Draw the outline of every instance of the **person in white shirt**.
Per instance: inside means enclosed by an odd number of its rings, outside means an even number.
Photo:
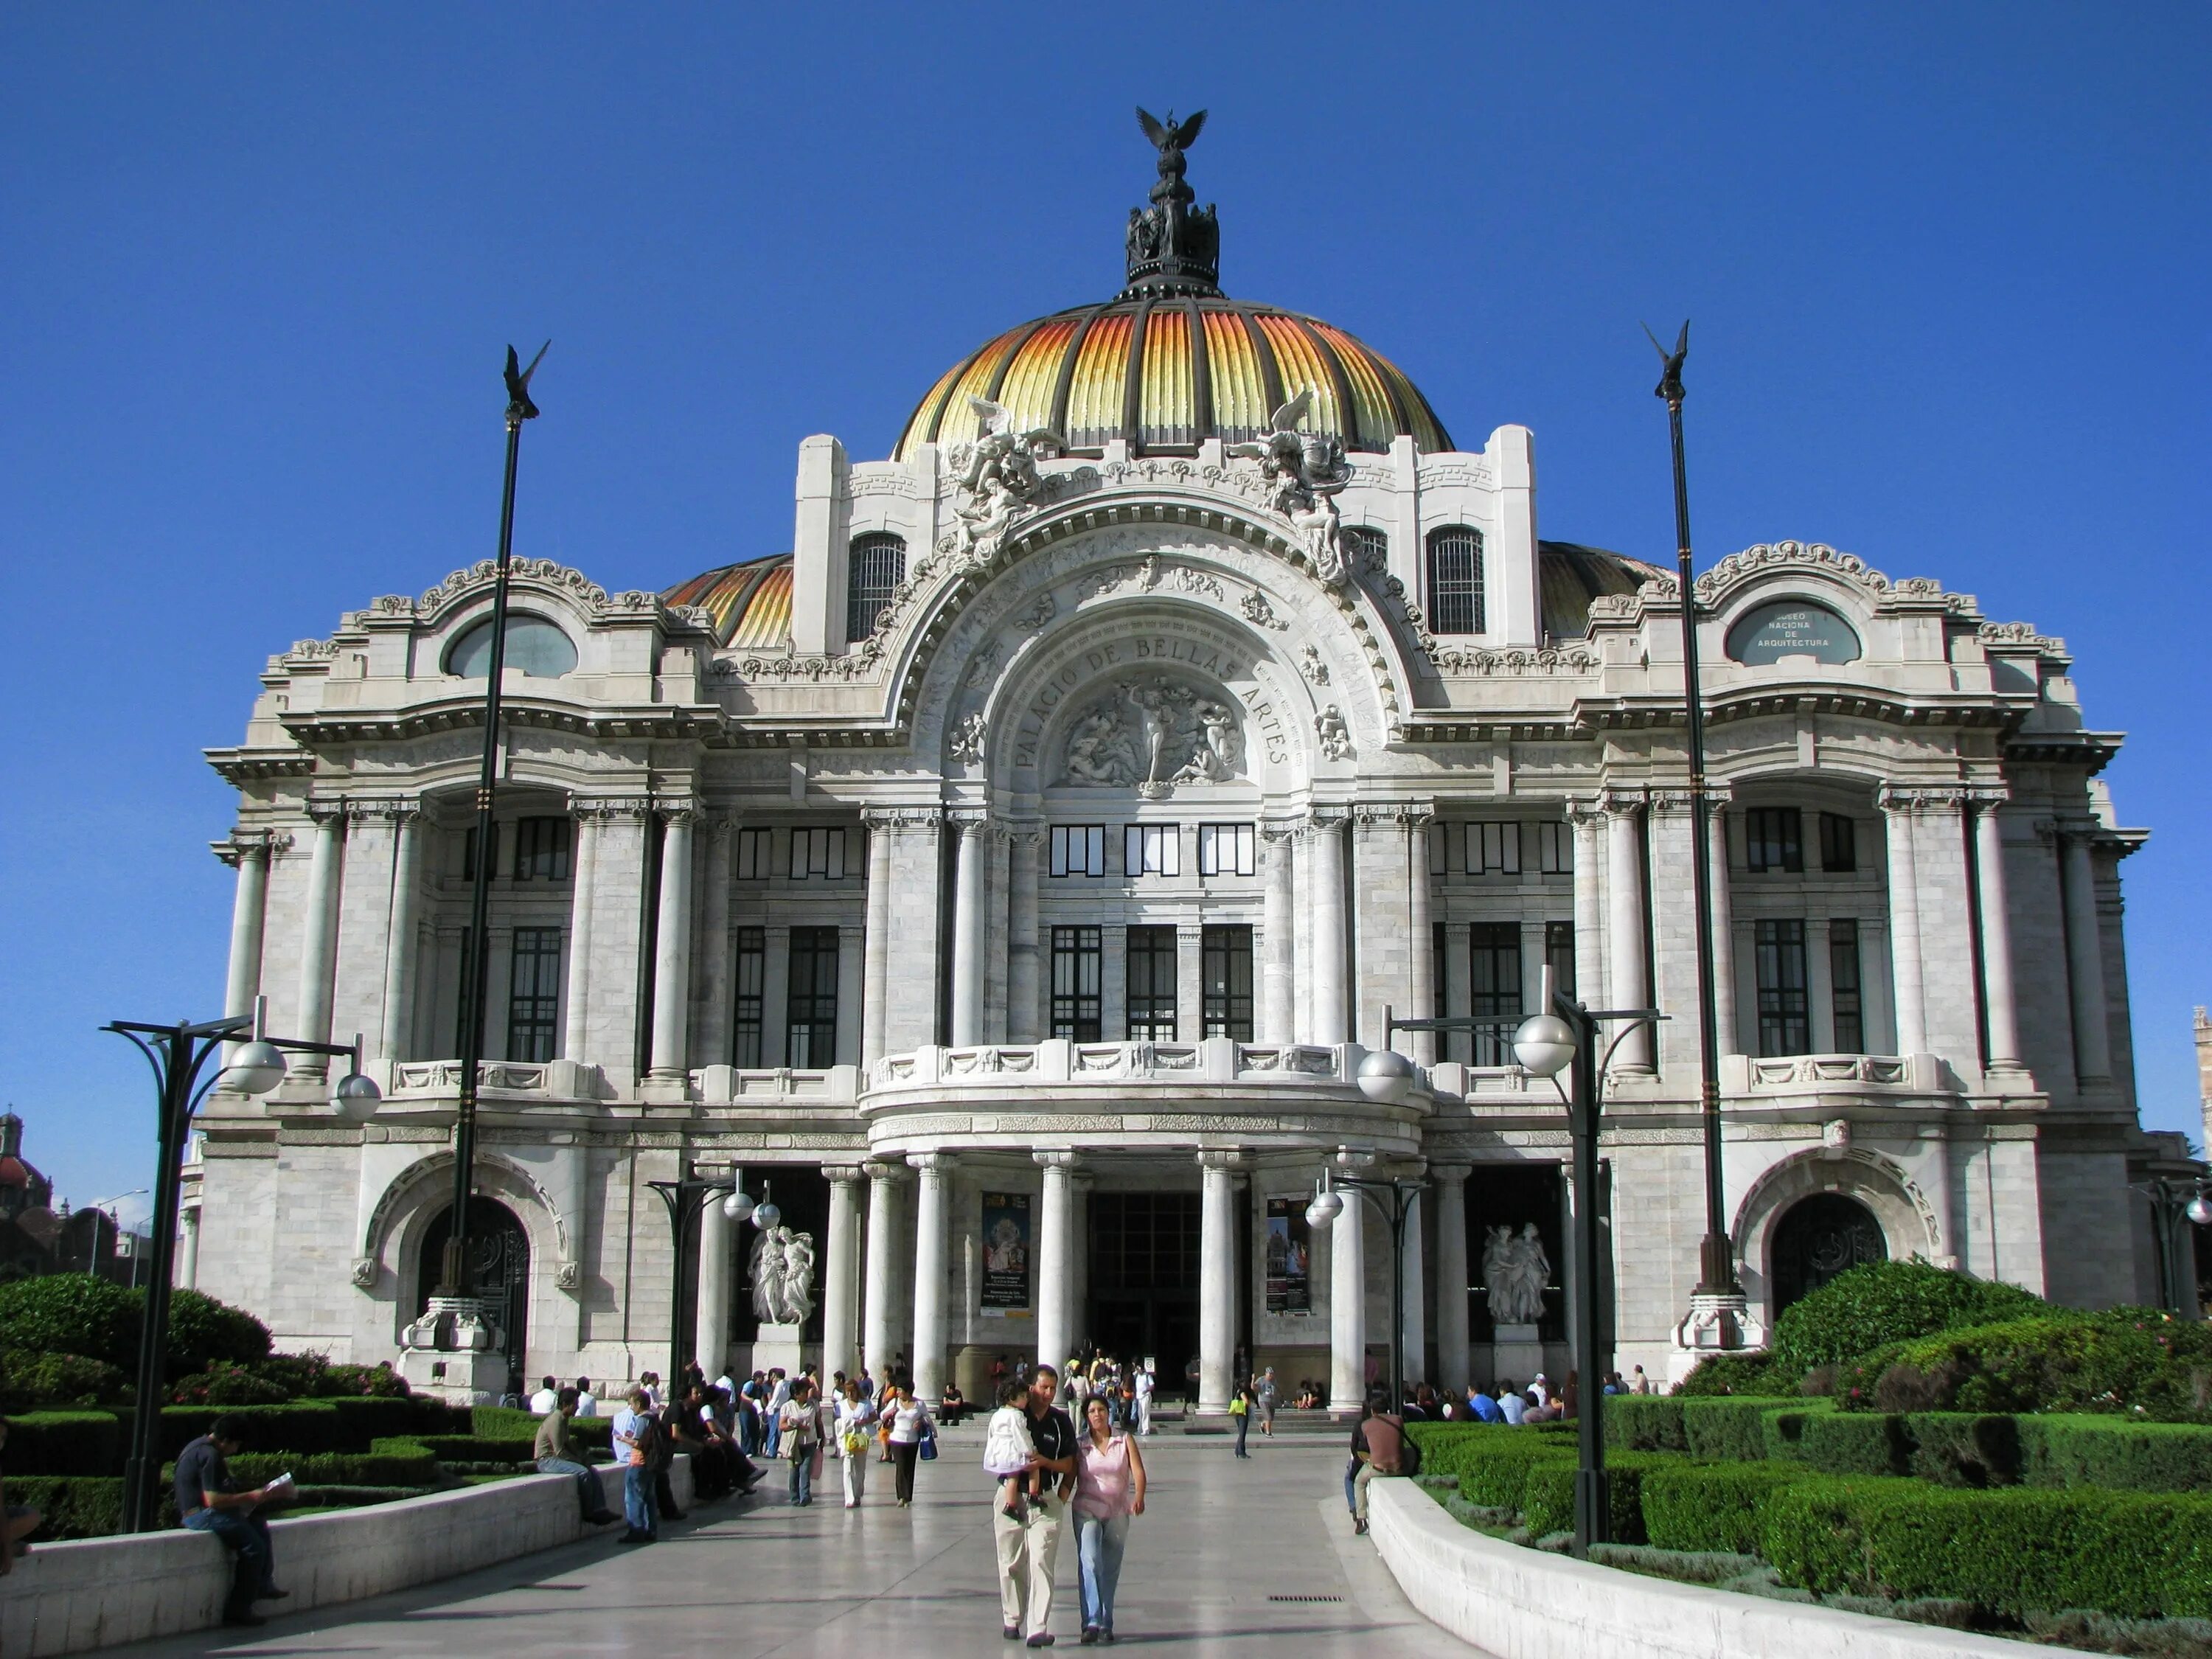
[[[1149,1437],[1152,1433],[1152,1409],[1156,1382],[1149,1367],[1139,1366],[1134,1382],[1134,1395],[1139,1432],[1141,1437]]]
[[[774,1368],[769,1374],[770,1390],[766,1408],[766,1455],[771,1458],[781,1456],[783,1429],[781,1407],[792,1398],[792,1386],[782,1368]]]
[[[879,1413],[874,1401],[858,1379],[848,1379],[836,1404],[836,1430],[839,1453],[842,1460],[844,1508],[857,1508],[864,1495],[867,1473],[874,1447],[874,1432]]]
[[[579,1396],[575,1415],[580,1418],[590,1418],[599,1416],[599,1403],[592,1391],[589,1377],[579,1375],[575,1384]]]
[[[1497,1396],[1498,1407],[1504,1420],[1507,1425],[1518,1425],[1523,1423],[1527,1401],[1522,1395],[1508,1385],[1501,1384]]]
[[[558,1388],[556,1378],[550,1376],[543,1377],[540,1389],[531,1396],[528,1407],[534,1414],[543,1417],[559,1409]]]
[[[1551,1402],[1551,1395],[1545,1374],[1538,1373],[1532,1381],[1529,1392],[1534,1395],[1536,1405],[1540,1407],[1548,1406]]]

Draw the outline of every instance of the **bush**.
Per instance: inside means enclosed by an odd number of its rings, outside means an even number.
[[[1816,1367],[1844,1363],[1893,1342],[2048,1312],[2049,1304],[2023,1290],[1915,1261],[1873,1263],[1844,1273],[1787,1309],[1775,1322],[1770,1353],[1773,1370],[1788,1378],[1800,1378]]]
[[[17,1351],[0,1355],[0,1412],[82,1409],[123,1401],[128,1393],[125,1372],[101,1361],[70,1353]]]
[[[273,1353],[245,1367],[253,1376],[282,1388],[283,1398],[330,1398],[362,1396],[410,1398],[409,1386],[386,1362],[374,1366],[333,1364],[325,1353]]]
[[[171,1402],[182,1405],[239,1406],[282,1404],[292,1399],[294,1391],[243,1366],[217,1360],[208,1370],[193,1373],[177,1382],[169,1392]]]
[[[1531,1534],[1538,1536],[1572,1529],[1575,1522],[1575,1486],[1579,1466],[1573,1458],[1544,1457],[1529,1462],[1520,1504],[1523,1523]],[[1646,1541],[1641,1492],[1645,1473],[1667,1460],[1631,1451],[1607,1458],[1609,1528],[1613,1542],[1639,1545]]]
[[[2019,1484],[2021,1474],[2021,1444],[2017,1419],[2010,1415],[1923,1413],[1905,1419],[1909,1472],[1919,1479],[1944,1486],[1978,1488]]]
[[[1602,1409],[1607,1448],[1642,1451],[1686,1451],[1687,1444],[1684,1425],[1685,1400],[1679,1391],[1675,1395],[1615,1396],[1606,1399]]]
[[[1796,1393],[1795,1378],[1776,1365],[1767,1352],[1711,1354],[1702,1360],[1672,1392],[1674,1398],[1735,1395],[1776,1397]]]
[[[1842,1480],[1814,1478],[1782,1486],[1763,1505],[1762,1553],[1789,1580],[1824,1595],[1963,1598],[1993,1614],[2018,1620],[2032,1612],[2080,1607],[2138,1618],[2205,1616],[2212,1612],[2212,1498],[2077,1491],[1957,1491],[1898,1480]]]
[[[527,1438],[533,1442],[541,1418],[526,1409],[479,1406],[467,1409],[467,1421],[453,1431],[499,1438]],[[1485,1425],[1420,1423],[1407,1425],[1408,1431],[1422,1447],[1425,1474],[1447,1473],[1434,1464],[1440,1443],[1466,1434],[1479,1433]],[[572,1418],[569,1427],[570,1438],[579,1444],[611,1450],[611,1417]]]
[[[13,1478],[18,1475],[101,1477],[119,1474],[128,1440],[128,1426],[115,1413],[98,1411],[51,1411],[8,1417],[9,1435],[4,1460],[13,1494]]]
[[[422,1487],[434,1485],[441,1478],[441,1458],[428,1447],[410,1439],[392,1438],[378,1441],[371,1450],[294,1455],[282,1453],[244,1452],[228,1461],[231,1472],[238,1480],[249,1486],[260,1485],[289,1470],[300,1485],[398,1487]]]
[[[334,1395],[320,1401],[335,1411],[343,1427],[342,1448],[345,1449],[365,1449],[374,1440],[383,1437],[451,1431],[450,1413],[441,1402],[428,1397],[403,1397]]]
[[[208,1370],[217,1360],[246,1366],[269,1358],[272,1342],[267,1328],[253,1316],[196,1291],[180,1288],[173,1291],[167,1335],[167,1368],[171,1376]]]
[[[21,1479],[11,1475],[7,1481],[7,1501],[38,1509],[42,1522],[31,1536],[34,1542],[102,1536],[119,1532],[122,1524],[123,1481],[119,1477],[77,1477],[33,1476]],[[164,1524],[175,1525],[173,1509],[165,1504]]]
[[[2159,1421],[2211,1416],[2199,1401],[2195,1334],[2123,1315],[2053,1315],[1960,1330],[1879,1349],[1839,1368],[1839,1409],[1945,1410],[1984,1413],[2135,1411]]]
[[[486,1463],[516,1463],[534,1462],[534,1431],[531,1437],[441,1435],[416,1436],[412,1437],[443,1462]]]
[[[143,1295],[88,1273],[60,1273],[0,1284],[0,1328],[9,1348],[27,1354],[74,1354],[110,1365],[126,1374],[135,1371]]]
[[[1800,1456],[1809,1468],[1822,1474],[1834,1475],[1905,1475],[1908,1471],[1911,1448],[1902,1414],[1832,1414],[1806,1422],[1800,1443]]]
[[[1498,1434],[1496,1445],[1485,1445],[1467,1459],[1460,1475],[1461,1495],[1475,1504],[1517,1510],[1521,1508],[1530,1468],[1538,1462],[1559,1463],[1572,1468],[1577,1461],[1573,1443],[1556,1437],[1540,1437],[1508,1428]]]
[[[1669,1459],[1655,1464],[1642,1474],[1640,1490],[1644,1528],[1652,1546],[1669,1550],[1723,1553],[1740,1556],[1756,1553],[1761,1542],[1761,1510],[1769,1498],[1784,1486],[1811,1477],[1804,1468],[1771,1462],[1702,1465]]]
[[[2043,1488],[2096,1487],[2152,1492],[2212,1492],[2212,1427],[2136,1422],[2115,1417],[2051,1414],[2014,1419],[2020,1447],[2020,1478],[2025,1485]]]
[[[204,1406],[169,1406],[161,1411],[160,1452],[164,1461],[173,1461],[186,1443],[207,1432],[218,1416],[235,1415],[246,1425],[245,1450],[251,1452],[285,1452],[300,1455],[348,1450],[347,1420],[326,1401],[298,1401],[287,1404],[231,1407]]]

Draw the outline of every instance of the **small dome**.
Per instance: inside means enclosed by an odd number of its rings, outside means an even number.
[[[717,645],[727,648],[780,650],[787,646],[790,636],[793,556],[782,552],[715,568],[665,590],[661,597],[668,605],[702,607],[713,616]]]
[[[1596,597],[1610,594],[1633,594],[1646,581],[1669,574],[1653,564],[1606,550],[1571,543],[1542,540],[1539,541],[1540,606],[1545,635],[1553,640],[1581,638],[1587,633],[1589,606]]]

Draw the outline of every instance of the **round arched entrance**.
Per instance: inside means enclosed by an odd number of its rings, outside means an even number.
[[[480,1298],[500,1328],[511,1374],[522,1371],[526,1343],[529,1287],[530,1248],[524,1225],[511,1210],[495,1200],[479,1195],[470,1200],[466,1295]],[[452,1229],[452,1208],[447,1205],[429,1219],[425,1229],[419,1256],[416,1302],[417,1311],[424,1309],[438,1285],[446,1245]]]
[[[1852,1267],[1888,1260],[1887,1244],[1881,1227],[1870,1210],[1856,1200],[1838,1194],[1820,1194],[1805,1198],[1786,1212],[1775,1229],[1771,1253],[1772,1314],[1777,1316],[1796,1301]]]

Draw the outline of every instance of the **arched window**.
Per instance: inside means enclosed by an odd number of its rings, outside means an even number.
[[[562,629],[545,618],[526,613],[510,613],[507,621],[502,667],[533,677],[558,678],[575,670],[578,659],[575,646]],[[488,617],[464,631],[449,651],[446,672],[465,679],[483,677],[488,671],[492,624]]]
[[[1431,630],[1438,635],[1480,634],[1486,629],[1482,565],[1482,542],[1480,532],[1467,526],[1448,526],[1433,530],[1428,537],[1427,618]]]
[[[1342,531],[1342,540],[1348,554],[1348,563],[1356,570],[1364,567],[1379,571],[1387,569],[1389,539],[1386,532],[1380,529],[1362,526],[1346,526]]]
[[[1775,1228],[1771,1252],[1770,1318],[1850,1267],[1888,1260],[1886,1237],[1879,1223],[1865,1205],[1844,1194],[1830,1193],[1808,1196],[1787,1210]]]
[[[905,577],[905,544],[902,537],[886,532],[872,532],[853,538],[848,555],[848,605],[847,637],[848,641],[866,640],[873,632],[878,618],[890,602],[893,592]]]

